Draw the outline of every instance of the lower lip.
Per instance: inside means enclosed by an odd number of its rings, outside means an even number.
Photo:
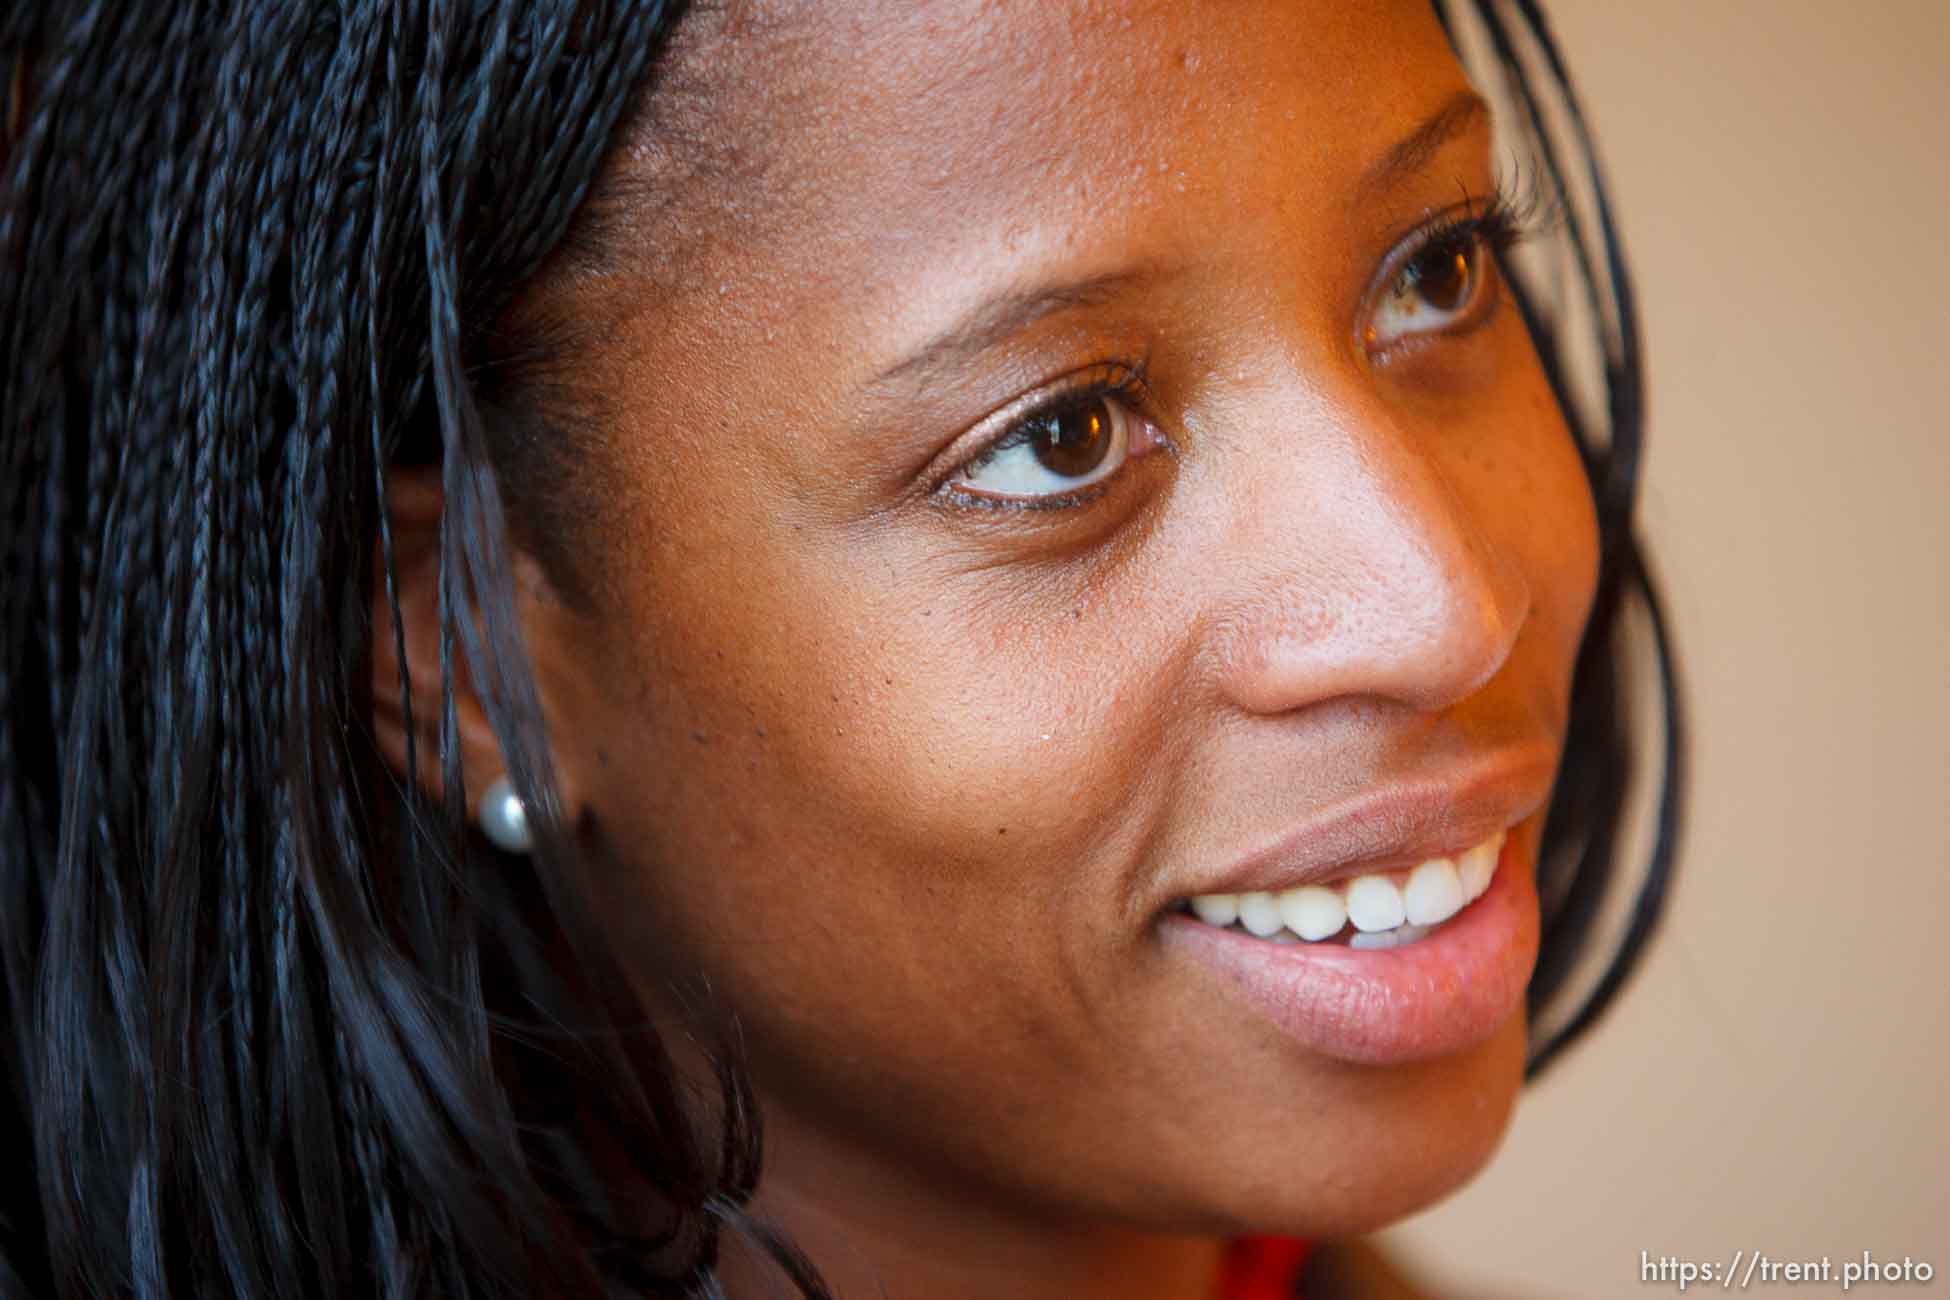
[[[1165,916],[1160,934],[1165,945],[1221,977],[1241,998],[1307,1050],[1360,1064],[1401,1064],[1454,1054],[1483,1043],[1518,1010],[1534,964],[1538,945],[1538,907],[1531,873],[1520,865],[1516,829],[1507,837],[1491,884],[1482,896],[1425,938],[1394,949],[1360,950],[1336,944],[1275,944],[1232,930],[1220,930],[1181,912]]]

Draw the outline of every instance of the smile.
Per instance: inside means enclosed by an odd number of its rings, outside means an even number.
[[[1468,850],[1391,870],[1349,868],[1345,876],[1324,875],[1288,889],[1200,895],[1166,911],[1157,932],[1164,948],[1224,1004],[1244,1003],[1304,1049],[1353,1063],[1382,1065],[1430,1059],[1479,1046],[1519,1013],[1538,946],[1538,915],[1529,842],[1512,826],[1494,831]]]
[[[1455,856],[1430,858],[1407,870],[1368,874],[1275,892],[1213,893],[1192,897],[1184,908],[1207,926],[1238,931],[1274,943],[1336,943],[1357,949],[1390,949],[1423,939],[1481,897],[1490,887],[1507,832],[1501,830]]]

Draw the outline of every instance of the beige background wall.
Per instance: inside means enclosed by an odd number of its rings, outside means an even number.
[[[1677,1285],[1640,1282],[1641,1251],[1725,1262],[1739,1249],[1785,1258],[1924,1258],[1938,1270],[1934,1285],[1858,1287],[1851,1295],[1950,1295],[1950,577],[1950,0],[1555,0],[1548,5],[1598,131],[1641,280],[1654,411],[1642,520],[1664,571],[1689,681],[1696,736],[1693,814],[1675,912],[1647,969],[1599,1033],[1532,1090],[1498,1161],[1473,1187],[1390,1236],[1401,1258],[1447,1295],[1604,1297],[1677,1294]],[[1745,1295],[1838,1296],[1840,1284],[1754,1285]]]

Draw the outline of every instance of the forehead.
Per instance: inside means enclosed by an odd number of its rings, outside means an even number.
[[[660,280],[709,284],[727,254],[747,272],[768,260],[867,288],[879,281],[913,288],[912,261],[995,253],[1020,258],[1052,245],[1146,227],[1169,234],[1173,216],[1206,221],[1212,200],[1289,185],[1295,203],[1341,194],[1351,173],[1466,84],[1426,0],[727,0],[695,9],[683,22],[649,111],[626,140],[617,167],[638,208],[673,218],[638,222],[627,257],[662,263]],[[974,231],[989,247],[969,247]]]

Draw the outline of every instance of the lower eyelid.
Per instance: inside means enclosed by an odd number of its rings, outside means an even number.
[[[1108,494],[1117,475],[1113,475],[1074,492],[1046,497],[1005,497],[955,490],[955,481],[951,480],[944,495],[953,500],[956,505],[987,511],[1010,513],[1027,511],[1042,512],[1061,512],[1085,505]]]
[[[1142,445],[1134,435],[1126,459],[1116,472],[1069,492],[1036,497],[990,495],[961,488],[959,480],[951,477],[929,496],[933,503],[960,514],[971,510],[981,515],[1005,515],[1029,512],[1051,516],[1068,515],[1079,508],[1125,490],[1144,490],[1132,477],[1147,472],[1134,463],[1148,459],[1156,450],[1169,453],[1168,459],[1176,459],[1178,448],[1152,421],[1134,413],[1133,424],[1144,431]]]

